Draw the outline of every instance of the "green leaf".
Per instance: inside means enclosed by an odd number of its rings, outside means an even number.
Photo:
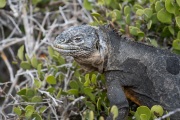
[[[95,107],[93,103],[89,101],[86,101],[85,103],[88,108],[93,111],[95,111]]]
[[[131,11],[131,8],[129,6],[125,6],[124,8],[124,12],[125,16],[129,15]]]
[[[132,26],[129,26],[130,33],[133,35],[137,36],[139,31],[140,31],[140,29],[136,27]]]
[[[97,18],[101,17],[102,16],[98,13],[96,12],[92,12],[94,13],[91,13],[91,15]]]
[[[41,81],[37,80],[39,79],[34,79],[34,84],[36,89],[37,87],[37,89],[41,87],[42,84]]]
[[[152,46],[158,47],[158,44],[156,40],[155,39],[151,39],[150,41],[151,45],[154,45]]]
[[[17,55],[20,60],[23,61],[24,59],[24,45],[22,45],[18,50],[18,51]]]
[[[173,6],[171,2],[173,1],[169,0],[166,0],[165,2],[165,6],[166,10],[170,13],[174,13],[175,11],[175,6]]]
[[[34,103],[38,102],[42,102],[42,97],[40,96],[34,96],[31,101],[32,102],[36,102]]]
[[[113,114],[113,120],[115,120],[118,116],[118,110],[117,106],[113,105],[111,108],[110,112]]]
[[[127,15],[125,19],[126,22],[129,26],[130,24],[130,15]]]
[[[171,34],[174,35],[174,28],[172,26],[168,26],[168,28]]]
[[[121,17],[121,12],[118,10],[116,9],[112,11],[115,13],[116,18],[117,22],[119,20],[121,20],[122,16]]]
[[[26,95],[26,89],[22,89],[16,94],[21,95]]]
[[[141,114],[140,117],[141,120],[150,120],[148,119],[146,114]]]
[[[150,8],[146,8],[145,10],[144,8],[144,13],[147,18],[151,18],[151,17],[153,13],[152,9]]]
[[[71,88],[72,89],[79,89],[79,86],[77,82],[75,81],[71,81],[70,80],[69,85]]]
[[[161,1],[157,1],[155,4],[155,9],[157,12],[161,10],[163,7],[163,3],[162,5]]]
[[[84,86],[89,86],[90,84],[89,74],[86,74],[85,77],[85,81]]]
[[[1,8],[5,7],[6,3],[6,0],[0,0],[0,8]]]
[[[26,112],[27,110],[31,110],[34,111],[34,106],[30,105],[27,105],[25,108]]]
[[[97,78],[96,74],[92,74],[91,80],[92,84],[95,84],[96,86],[97,82]]]
[[[140,118],[141,115],[143,116],[145,116],[141,114],[144,114],[147,116],[147,120],[149,120],[151,117],[151,112],[149,108],[145,106],[141,106],[139,107],[138,107],[136,112],[135,113],[135,117],[137,120],[141,120],[141,116]]]
[[[28,109],[25,113],[25,117],[28,119],[31,117],[34,111],[30,109]]]
[[[180,28],[180,16],[179,16],[175,18],[177,26]]]
[[[56,84],[56,80],[54,76],[52,75],[50,75],[46,77],[46,81],[50,84],[54,84],[52,85]]]
[[[54,52],[54,51],[52,47],[48,46],[48,52],[51,58],[53,58]]]
[[[26,97],[31,98],[35,95],[35,90],[31,89],[27,89],[26,92]]]
[[[142,9],[138,9],[136,12],[137,15],[142,16],[144,14],[144,10]]]
[[[96,104],[98,110],[102,109],[101,108],[101,98],[99,97]]]
[[[113,0],[105,0],[106,5],[110,6],[110,5],[112,1]]]
[[[38,64],[38,61],[36,57],[34,55],[31,60],[31,65],[35,68],[37,68]]]
[[[180,7],[180,0],[176,0],[176,2]]]
[[[163,106],[158,105],[154,105],[153,107],[152,105],[151,112],[158,117],[161,117],[163,115],[164,111],[162,107]]]
[[[34,111],[34,106],[30,105],[28,105],[27,107],[26,105],[25,112],[25,116],[26,118],[30,118],[32,115]]]
[[[36,5],[43,0],[32,0],[32,4],[35,5]]]
[[[77,89],[71,89],[66,92],[69,94],[74,95],[78,95],[78,93],[79,93]]]
[[[95,102],[95,96],[96,95],[92,94],[93,89],[92,89],[88,87],[84,88],[84,91],[83,92],[88,96],[89,96],[92,101]]]
[[[20,108],[21,107],[14,107],[13,112],[19,116],[23,113],[22,112]]]
[[[26,52],[25,56],[26,60],[30,63],[31,63],[31,61],[28,55],[27,54]]]
[[[83,4],[84,8],[88,9],[86,10],[91,10],[92,9],[92,5],[91,4],[88,0],[84,0]]]
[[[37,120],[42,120],[41,116],[37,113],[33,113],[35,114],[32,114],[32,119]]]
[[[94,112],[92,110],[89,112],[89,116],[88,120],[94,120]]]
[[[157,13],[157,17],[160,22],[165,23],[171,23],[172,21],[172,17],[170,13],[168,13],[164,8],[162,9]]]
[[[55,91],[55,88],[53,87],[49,87],[47,90],[47,92],[52,93],[56,92]]]
[[[39,110],[40,113],[44,113],[47,109],[47,106],[42,106]]]
[[[150,29],[152,25],[152,20],[149,20],[147,24],[147,28]]]
[[[26,70],[27,69],[31,69],[31,66],[29,62],[27,61],[23,61],[20,63],[20,67]]]
[[[178,31],[177,35],[177,39],[180,39],[180,31]]]
[[[180,39],[175,39],[177,40],[173,40],[173,45],[172,43],[173,49],[180,50]]]
[[[56,98],[60,98],[61,97],[62,89],[63,88],[59,88],[58,94],[57,94]]]

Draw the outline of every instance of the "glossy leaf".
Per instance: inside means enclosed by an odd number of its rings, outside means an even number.
[[[31,60],[31,65],[35,68],[37,68],[38,64],[38,61],[36,57],[34,55]]]
[[[163,3],[162,5],[161,1],[157,1],[155,4],[155,9],[157,12],[161,10],[163,7]]]
[[[158,105],[154,105],[153,107],[152,105],[151,112],[158,117],[161,117],[163,115],[164,111],[162,107],[163,106]]]
[[[88,0],[84,0],[83,2],[83,6],[88,10],[91,10],[92,9],[92,5],[91,4]]]
[[[129,15],[131,11],[130,7],[129,6],[125,6],[124,8],[124,12],[125,16]]]
[[[135,112],[135,117],[137,120],[141,120],[141,117],[145,116],[143,115],[144,113],[147,117],[147,120],[149,120],[151,117],[151,112],[149,108],[145,106],[140,106],[139,108],[138,106],[136,113]],[[144,116],[141,116],[142,115]]]
[[[46,77],[46,81],[50,84],[54,84],[52,85],[56,84],[56,80],[54,76],[52,75],[50,75]]]
[[[86,101],[85,103],[88,108],[93,111],[95,111],[95,107],[93,103],[89,101]]]
[[[91,110],[89,113],[89,119],[87,120],[94,120],[94,112]]]
[[[24,45],[22,45],[18,50],[18,51],[17,55],[20,60],[23,61],[24,59]]]
[[[31,69],[31,66],[29,62],[27,61],[23,61],[20,63],[20,67],[26,70],[27,69]]]
[[[179,16],[175,18],[177,26],[180,28],[180,16]]]
[[[14,107],[13,112],[19,116],[23,113],[22,112],[20,108],[21,107]]]
[[[165,6],[166,10],[170,13],[174,13],[175,11],[175,6],[172,5],[172,1],[170,0],[166,0],[165,2]]]
[[[32,102],[36,102],[34,103],[38,102],[42,102],[42,97],[40,96],[34,96],[31,101]]]
[[[150,8],[146,8],[145,10],[144,8],[144,13],[147,18],[151,18],[151,17],[153,13],[152,9]]]
[[[176,0],[176,2],[180,7],[180,0]]]
[[[25,113],[25,117],[28,119],[31,117],[34,111],[30,109],[28,109]]]
[[[166,11],[165,9],[162,9],[157,13],[157,17],[160,22],[165,23],[171,23],[172,22],[172,18],[171,14]]]
[[[39,111],[41,113],[43,113],[47,110],[47,106],[42,106]]]
[[[33,113],[35,114],[32,114],[32,119],[38,120],[42,120],[41,116],[37,113]]]
[[[180,31],[178,31],[177,35],[177,39],[180,39]]]
[[[78,89],[79,87],[77,82],[75,81],[71,81],[70,80],[69,85],[71,88],[72,89]]]
[[[117,106],[113,105],[110,112],[113,114],[113,120],[115,120],[118,116],[118,110]]]
[[[0,0],[0,8],[1,8],[5,7],[6,3],[6,0]]]
[[[27,89],[26,91],[26,95],[28,98],[32,98],[35,94],[35,90],[31,89]]]
[[[69,94],[74,95],[78,95],[78,93],[79,93],[77,89],[71,89],[66,92]]]
[[[144,14],[144,10],[142,9],[138,9],[136,12],[137,15],[142,16]]]
[[[173,46],[172,44],[173,48],[173,49],[180,50],[180,39],[177,39],[173,41]]]

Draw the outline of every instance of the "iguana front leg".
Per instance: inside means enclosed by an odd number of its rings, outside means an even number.
[[[128,111],[129,105],[123,90],[121,85],[120,82],[119,78],[112,73],[114,72],[106,72],[105,75],[106,75],[107,87],[107,92],[108,98],[110,102],[111,107],[112,105],[116,105],[117,106],[119,111],[118,118],[115,120],[126,120],[128,113]],[[108,116],[107,120],[113,120],[113,118],[112,114],[109,116]]]

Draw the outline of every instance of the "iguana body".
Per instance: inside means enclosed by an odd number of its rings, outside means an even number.
[[[107,27],[101,27],[97,28],[85,25],[84,26],[72,27],[58,36],[54,42],[54,48],[62,54],[66,55],[73,56],[76,61],[85,69],[90,70],[96,70],[102,73],[105,73],[107,84],[107,90],[108,98],[111,104],[119,107],[119,113],[118,120],[126,119],[128,112],[128,102],[124,93],[124,91],[131,91],[132,95],[137,99],[136,103],[141,105],[145,105],[150,107],[154,105],[162,105],[165,110],[170,111],[180,108],[180,56],[174,54],[169,52],[170,51],[163,50],[129,40],[124,37],[120,36]],[[180,112],[175,115],[171,116],[171,120],[176,120],[180,119]]]

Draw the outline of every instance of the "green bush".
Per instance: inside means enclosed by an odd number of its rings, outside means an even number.
[[[179,13],[180,5],[179,0],[149,0],[151,1],[145,0],[138,1],[130,0],[98,0],[98,2],[88,2],[88,0],[84,0],[84,6],[87,10],[91,10],[93,18],[94,18],[95,22],[90,23],[93,25],[111,24],[116,29],[126,35],[134,37],[137,41],[141,41],[149,43],[155,46],[161,45],[159,46],[166,47],[171,46],[174,52],[179,53],[180,53],[180,11]]]

